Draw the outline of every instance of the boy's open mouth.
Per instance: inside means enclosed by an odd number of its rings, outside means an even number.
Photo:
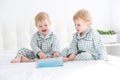
[[[42,32],[47,32],[47,30],[42,30]]]

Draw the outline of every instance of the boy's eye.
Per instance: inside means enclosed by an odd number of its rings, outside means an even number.
[[[49,25],[46,25],[48,24],[44,25],[46,27]]]
[[[42,26],[39,26],[40,29]]]
[[[75,24],[75,26],[80,26],[80,24]]]
[[[74,24],[75,26],[77,25],[75,24]]]
[[[80,26],[80,24],[77,24],[77,26]]]

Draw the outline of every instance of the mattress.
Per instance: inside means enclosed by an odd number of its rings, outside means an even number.
[[[109,60],[108,61],[104,61],[100,60],[96,61],[90,60],[92,61],[71,61],[64,63],[64,66],[58,67],[39,68],[37,68],[36,62],[20,63],[13,63],[15,64],[10,63],[10,60],[15,57],[16,53],[15,51],[13,52],[8,51],[6,52],[0,52],[0,80],[82,80],[106,80],[120,80],[119,73],[120,75],[120,65],[119,63],[120,59],[116,57],[112,56],[109,56]]]

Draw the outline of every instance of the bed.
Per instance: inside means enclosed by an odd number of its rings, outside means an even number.
[[[30,43],[32,35],[36,32],[36,27],[34,23],[34,18],[36,14],[40,11],[42,11],[45,9],[50,15],[52,22],[51,29],[54,31],[58,38],[61,48],[61,49],[67,47],[70,42],[71,42],[73,33],[76,31],[74,27],[74,24],[72,20],[72,15],[71,11],[73,12],[74,10],[70,10],[70,13],[68,9],[68,11],[70,15],[67,16],[70,16],[71,14],[71,17],[68,17],[63,14],[58,8],[61,8],[61,6],[57,8],[57,6],[55,9],[54,6],[53,6],[49,7],[52,8],[53,7],[53,11],[52,12],[49,8],[48,10],[48,6],[44,8],[38,6],[43,6],[35,3],[34,2],[33,6],[30,5],[24,9],[21,8],[21,3],[26,6],[26,3],[18,2],[21,0],[15,2],[16,3],[17,2],[17,4],[12,5],[13,1],[6,2],[1,2],[2,5],[0,5],[1,6],[0,27],[0,80],[106,80],[120,80],[119,73],[120,75],[120,59],[114,56],[110,56],[109,54],[109,61],[73,61],[64,63],[64,66],[60,67],[42,68],[36,68],[36,64],[35,62],[29,63],[21,63],[11,64],[10,61],[12,59],[15,57],[17,50],[18,50],[24,47],[30,49]],[[92,27],[96,29],[100,27],[98,25],[97,27],[94,23]],[[65,10],[66,11],[69,7],[66,7]],[[55,14],[55,10],[56,10],[58,14]],[[29,13],[24,13],[27,11]],[[100,26],[101,28],[101,24],[100,22]],[[74,1],[76,2],[78,0]]]
[[[100,60],[96,61],[72,61],[64,63],[64,66],[60,67],[56,67],[42,68],[37,68],[35,62],[27,63],[16,63],[14,64],[10,63],[10,60],[15,57],[16,53],[16,51],[3,51],[1,52],[0,53],[0,80],[119,80],[120,78],[119,76],[120,72],[120,65],[119,63],[120,59],[114,56],[110,56],[109,54],[108,60],[109,59],[108,61],[104,61]]]
[[[9,23],[2,21],[4,22],[0,22],[0,80],[106,80],[120,80],[119,76],[120,72],[120,60],[118,57],[112,56],[109,55],[109,61],[73,61],[64,63],[64,66],[60,67],[42,68],[36,68],[36,64],[35,62],[29,63],[20,63],[12,64],[11,65],[10,60],[15,57],[17,51],[22,48],[24,47],[26,48],[30,48],[30,42],[32,35],[36,32],[36,28],[34,24],[34,22],[18,22],[20,21],[14,22],[9,22]],[[55,31],[58,38],[60,42],[61,48],[61,49],[66,47],[70,42],[72,38],[72,35],[74,31],[74,27],[72,26],[69,27],[69,25],[57,24],[57,23],[53,25],[52,29]]]

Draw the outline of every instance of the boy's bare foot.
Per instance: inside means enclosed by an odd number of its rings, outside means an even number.
[[[11,60],[11,63],[20,63],[21,61],[21,56],[17,56],[16,58]]]
[[[63,57],[63,62],[65,62],[69,61],[69,58]]]
[[[33,59],[29,59],[23,56],[21,56],[21,62],[35,62],[35,60]]]

